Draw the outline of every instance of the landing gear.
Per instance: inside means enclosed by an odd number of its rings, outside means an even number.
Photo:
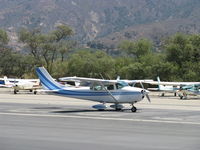
[[[176,91],[174,94],[175,98],[177,95]]]
[[[138,109],[134,106],[132,106],[131,110],[132,112],[136,112],[137,110]]]
[[[134,105],[134,103],[132,103],[131,106],[132,106],[131,110],[132,112],[136,112],[137,110],[137,109]]]
[[[18,90],[14,89],[14,94],[17,94]]]
[[[181,100],[186,99],[187,99],[187,96],[180,96],[180,98]]]
[[[184,95],[180,95],[180,99],[183,100],[183,99],[187,99],[187,94],[185,93],[182,94]]]
[[[34,91],[35,96],[37,93],[37,91]]]
[[[162,93],[161,96],[164,97],[165,93]]]

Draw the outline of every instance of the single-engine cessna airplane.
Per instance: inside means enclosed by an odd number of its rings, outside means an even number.
[[[55,81],[49,74],[44,67],[40,67],[36,69],[36,72],[39,78],[44,89],[48,92],[62,96],[70,97],[75,98],[100,102],[101,104],[94,105],[93,108],[97,109],[98,110],[104,110],[107,108],[105,104],[108,103],[112,103],[114,104],[109,106],[117,110],[122,110],[123,108],[123,103],[130,103],[132,106],[131,110],[132,112],[136,112],[137,108],[133,105],[138,102],[142,100],[146,96],[149,101],[150,101],[150,99],[148,95],[148,91],[144,89],[133,87],[131,87],[126,83],[122,81],[112,80],[97,79],[89,78],[82,78],[74,77],[74,81],[75,79],[77,80],[86,82],[90,82],[90,86],[76,88],[78,87],[67,87]]]
[[[181,99],[186,98],[188,94],[198,95],[198,89],[197,91],[198,84],[200,87],[200,82],[166,82],[160,81],[160,79],[161,78],[157,77],[157,81],[145,82],[143,83],[148,83],[154,85],[158,85],[157,91],[159,91],[163,92],[162,95],[163,97],[165,92],[174,93],[175,97],[177,93],[178,93],[178,94]],[[149,89],[147,90],[152,90],[150,89]],[[195,87],[196,85],[196,89]]]
[[[23,79],[7,78],[5,75],[4,78],[0,78],[0,87],[13,88],[14,90],[14,94],[18,94],[16,93],[20,90],[29,90],[31,92],[33,91],[35,95],[38,92],[35,90],[40,88],[40,84],[39,79]]]
[[[196,96],[200,95],[200,84],[192,84],[194,85],[190,85],[182,86],[178,92],[179,94],[180,99],[187,99],[187,96],[190,95]]]
[[[161,78],[157,77],[157,81],[144,81],[144,83],[146,83],[154,85],[158,85],[158,88],[148,88],[148,90],[153,91],[157,91],[162,92],[161,95],[162,96],[166,95],[164,94],[167,93],[174,93],[174,96],[178,95],[177,94],[177,90],[181,89],[180,88],[180,84],[176,84],[179,82],[166,82],[160,81],[160,79]]]

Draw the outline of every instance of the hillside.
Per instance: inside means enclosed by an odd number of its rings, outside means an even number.
[[[44,32],[55,29],[53,28],[59,24],[68,24],[73,28],[76,34],[75,37],[81,43],[87,43],[88,41],[97,40],[105,43],[112,47],[114,45],[122,39],[136,39],[144,36],[149,38],[156,42],[159,46],[159,39],[166,35],[168,35],[180,31],[191,33],[199,33],[200,31],[199,27],[200,21],[200,0],[0,0],[0,28],[6,29],[12,39],[11,44],[15,45],[17,42],[16,33],[21,27],[34,28],[41,28]]]

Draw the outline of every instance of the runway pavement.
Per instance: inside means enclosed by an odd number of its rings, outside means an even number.
[[[98,150],[103,149],[116,150],[120,149],[127,150],[131,149],[148,150],[200,150],[200,99],[180,100],[178,98],[170,96],[166,97],[159,97],[154,94],[151,97],[152,102],[150,104],[146,99],[135,105],[139,110],[135,113],[131,113],[129,105],[125,105],[126,107],[124,111],[115,111],[111,108],[105,111],[97,111],[91,108],[91,106],[97,103],[88,101],[42,94],[36,95],[29,93],[22,93],[15,95],[5,90],[0,89],[0,150],[55,150],[64,150],[68,149],[72,150],[83,149],[93,149]]]

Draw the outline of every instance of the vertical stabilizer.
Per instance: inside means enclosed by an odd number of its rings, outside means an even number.
[[[38,67],[37,69],[36,67],[36,72],[39,78],[44,89],[51,90],[56,90],[60,89],[64,87],[63,85],[55,81],[50,75],[44,67]]]
[[[7,77],[8,76],[4,76],[4,83],[5,85],[9,85],[10,83]]]
[[[163,90],[164,86],[162,85],[160,85],[160,81],[161,83],[159,76],[157,78],[158,84],[158,88],[159,90]]]

